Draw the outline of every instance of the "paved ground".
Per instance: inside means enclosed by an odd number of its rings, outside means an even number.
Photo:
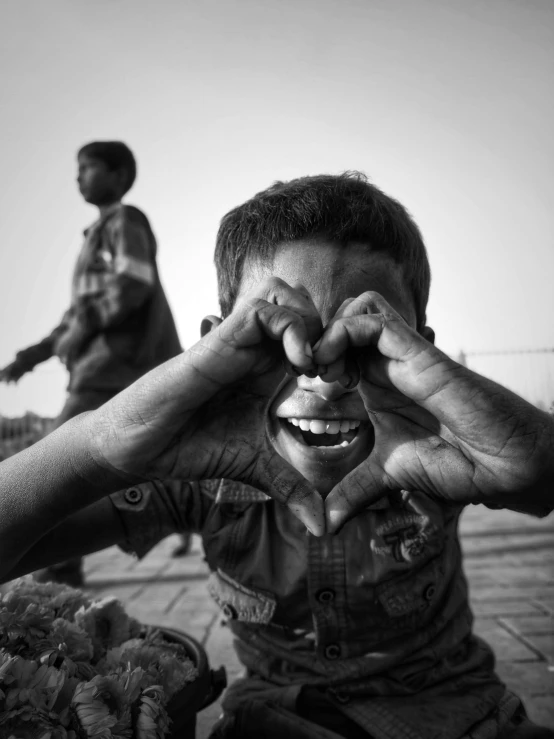
[[[531,718],[554,729],[554,514],[546,519],[539,520],[506,511],[489,511],[480,507],[472,507],[465,512],[462,521],[463,546],[477,630],[494,648],[498,661],[498,671],[507,684],[523,697]],[[86,558],[86,585],[99,595],[112,594],[124,601],[129,612],[147,623],[180,627],[198,639],[207,649],[212,667],[226,666],[230,681],[240,673],[240,667],[234,655],[229,632],[222,623],[222,617],[204,589],[207,570],[202,558],[199,541],[195,540],[192,555],[175,560],[169,556],[179,537],[169,537],[139,563],[114,547]],[[215,704],[199,714],[198,739],[205,739],[209,728],[219,713],[219,705]]]

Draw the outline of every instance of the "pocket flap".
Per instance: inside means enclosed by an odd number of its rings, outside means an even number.
[[[276,607],[276,600],[272,595],[266,592],[256,591],[246,587],[218,569],[210,575],[207,585],[208,591],[222,610],[225,617],[230,620],[238,620],[251,623],[266,624],[271,621]]]
[[[437,557],[417,572],[410,573],[408,577],[400,578],[386,584],[378,589],[378,598],[390,617],[400,617],[423,611],[435,604],[444,589],[444,575],[441,558]]]

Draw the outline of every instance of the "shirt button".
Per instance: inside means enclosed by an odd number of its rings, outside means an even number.
[[[335,591],[330,588],[325,588],[317,591],[315,596],[318,602],[322,604],[328,604],[333,602],[335,598]]]
[[[238,614],[234,606],[229,603],[225,603],[222,608],[222,611],[225,617],[230,620],[235,620],[238,618]]]
[[[425,588],[423,592],[423,596],[425,600],[430,601],[432,600],[435,594],[436,590],[436,586],[434,584],[430,584],[425,587]]]
[[[329,660],[337,660],[340,656],[341,650],[339,644],[334,643],[326,646],[324,651],[325,657]]]
[[[130,488],[125,491],[124,495],[124,499],[125,499],[127,503],[133,504],[137,504],[141,502],[143,495],[141,490],[137,488]]]

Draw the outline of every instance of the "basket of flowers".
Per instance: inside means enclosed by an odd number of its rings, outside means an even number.
[[[81,591],[57,583],[39,583],[28,577],[20,580],[0,598],[0,738],[5,739],[193,739],[195,735],[196,713],[217,698],[225,686],[224,668],[214,672],[210,669],[205,651],[193,638],[179,631],[143,625],[128,615],[119,601],[112,597],[93,601]]]

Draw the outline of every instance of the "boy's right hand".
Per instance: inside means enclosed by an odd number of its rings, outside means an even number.
[[[268,407],[285,375],[283,363],[297,367],[300,373],[315,371],[310,345],[320,337],[322,330],[321,320],[307,291],[303,287],[293,288],[277,278],[270,278],[242,299],[231,315],[188,351],[152,371],[101,408],[83,418],[84,429],[92,443],[91,453],[97,463],[126,480],[177,479],[190,480],[228,478],[254,486],[290,508],[314,534],[321,535],[325,529],[324,503],[320,496],[300,474],[276,453],[268,437]]]

